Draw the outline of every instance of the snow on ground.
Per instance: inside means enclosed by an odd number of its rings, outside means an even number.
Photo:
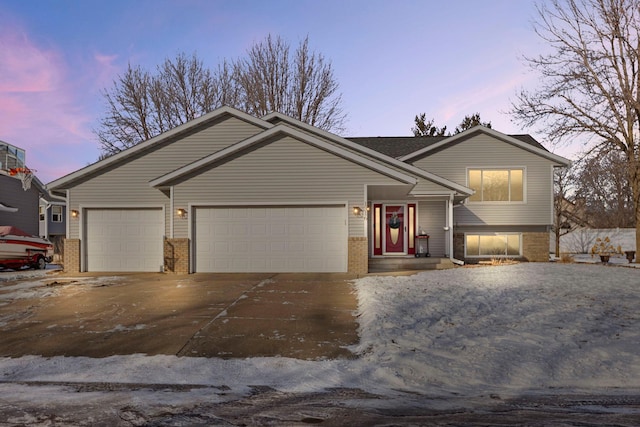
[[[417,392],[449,390],[459,393],[475,393],[492,389],[511,392],[560,388],[577,390],[640,386],[640,312],[640,275],[637,270],[610,266],[569,264],[519,264],[508,266],[458,269],[399,278],[371,277],[359,281],[357,285],[361,303],[362,341],[360,349],[371,363],[396,374],[396,387]]]
[[[477,396],[495,393],[506,395],[569,393],[603,394],[638,393],[640,382],[640,270],[617,266],[550,263],[524,263],[504,266],[468,267],[422,273],[410,276],[370,276],[354,282],[359,301],[360,343],[352,350],[360,356],[352,360],[305,361],[285,358],[221,359],[134,355],[109,357],[103,359],[32,356],[0,359],[0,411],[25,405],[83,405],[87,408],[106,407],[117,402],[143,408],[149,405],[193,405],[218,399],[222,401],[250,393],[253,386],[267,386],[283,392],[315,392],[338,387],[355,388],[396,399],[406,396]],[[116,393],[113,384],[132,384],[191,385],[178,393],[157,393],[147,387]],[[62,385],[69,383],[112,384],[107,391],[97,388],[95,392],[79,393]],[[42,383],[42,387],[26,386],[35,382]]]
[[[47,272],[58,269],[50,269],[46,270],[21,270],[15,271],[11,270],[7,270],[0,272],[0,299],[0,305],[4,305],[13,300],[35,298],[44,298],[58,295],[62,291],[60,287],[45,286],[42,279],[47,277]],[[118,280],[117,276],[100,276],[100,277],[66,278],[65,281],[71,285],[79,283],[90,285],[99,286],[104,283],[108,283],[114,280]],[[11,285],[7,285],[2,282],[16,281],[16,283]],[[0,317],[0,326],[3,320]]]

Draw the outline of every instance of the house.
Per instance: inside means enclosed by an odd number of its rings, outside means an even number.
[[[43,185],[35,176],[25,176],[25,179],[30,180],[29,185],[23,185],[22,170],[26,167],[24,150],[0,140],[0,225],[9,225],[14,226],[32,235],[39,235],[38,205],[40,196],[47,192]]]
[[[45,237],[54,244],[54,253],[61,254],[63,250],[63,243],[66,236],[66,224],[67,220],[66,203],[65,198],[53,196],[47,190],[41,194],[39,201],[39,236]]]
[[[275,112],[260,119],[225,106],[110,157],[47,184],[53,194],[66,197],[69,221],[64,250],[66,271],[261,272],[338,272],[367,273],[370,258],[413,257],[420,251],[418,234],[428,233],[431,256],[470,261],[493,256],[511,256],[533,261],[548,261],[549,230],[553,222],[552,168],[568,164],[568,160],[547,151],[530,137],[514,137],[480,126],[454,136],[428,142],[411,139],[413,145],[399,153],[387,151],[395,143],[388,139],[346,139]]]

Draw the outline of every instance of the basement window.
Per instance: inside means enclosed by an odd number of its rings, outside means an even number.
[[[470,257],[517,257],[522,255],[522,235],[518,233],[487,233],[483,234],[465,234],[465,256]]]

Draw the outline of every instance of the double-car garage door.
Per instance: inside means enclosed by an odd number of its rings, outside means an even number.
[[[327,206],[261,206],[239,207],[201,207],[194,210],[194,232],[195,272],[347,272],[347,221],[345,205],[329,205]]]
[[[197,272],[347,272],[347,216],[345,205],[302,206],[196,207],[191,210],[193,268]],[[85,225],[86,271],[159,271],[163,263],[163,247],[164,221],[162,209],[86,209]]]

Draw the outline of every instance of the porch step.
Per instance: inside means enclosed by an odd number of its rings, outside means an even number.
[[[412,256],[410,257],[396,257],[374,258],[369,258],[369,273],[383,272],[404,271],[438,270],[456,267],[449,258],[430,257],[428,258],[423,257],[417,258]]]

